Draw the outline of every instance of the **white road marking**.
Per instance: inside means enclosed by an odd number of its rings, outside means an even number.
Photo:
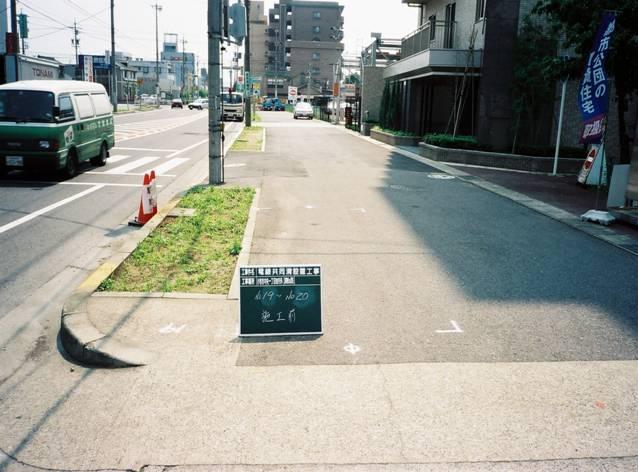
[[[351,210],[351,211],[363,213],[366,213],[367,212],[365,208],[354,208],[352,209]]]
[[[5,225],[0,227],[0,234],[1,234],[20,225],[32,220],[42,215],[78,199],[83,197],[104,187],[106,185],[98,184],[75,195],[64,199],[46,207],[36,211]]]
[[[86,182],[59,182],[58,185],[82,185],[87,186],[100,185],[108,187],[124,187],[137,188],[144,186],[141,184],[132,184],[110,183]],[[163,187],[163,185],[157,185],[157,189]]]
[[[122,147],[116,146],[111,149],[117,150],[132,151],[153,152],[173,152],[178,151],[175,149],[162,149],[140,148],[136,148]]]
[[[131,170],[145,165],[156,160],[160,159],[160,156],[147,156],[135,160],[135,161],[116,167],[110,170],[104,172],[104,174],[118,174],[125,173]]]
[[[344,347],[344,349],[345,351],[350,353],[350,354],[354,355],[361,351],[361,348],[358,346],[351,343],[350,343]]]
[[[112,155],[114,156],[109,156],[107,160],[107,163],[115,163],[128,158],[132,156],[129,155]]]
[[[109,173],[109,175],[114,176],[145,176],[143,175],[150,173],[150,169],[148,172],[129,172],[119,173],[113,172],[115,173]],[[84,174],[97,175],[105,175],[106,173],[107,172],[86,171],[82,173]],[[173,174],[163,174],[162,177],[167,177],[174,178],[178,176],[174,174]]]
[[[311,205],[307,205],[303,207],[306,209],[315,209],[316,207]]]
[[[445,333],[463,333],[463,331],[455,320],[449,320],[452,325],[454,329],[450,330],[436,330],[436,333],[442,334]]]
[[[190,150],[203,144],[208,142],[210,140],[207,138],[205,139],[187,147],[180,150],[174,152],[167,156],[165,157],[168,159],[175,157],[178,155]]]
[[[182,325],[178,327],[173,324],[175,323],[170,323],[170,324],[163,327],[158,331],[162,334],[168,334],[172,333],[179,334],[186,326],[186,324]]]
[[[162,164],[158,167],[154,169],[157,176],[163,176],[168,171],[176,167],[189,160],[188,158],[174,158]],[[149,173],[150,171],[152,169],[149,169]]]
[[[247,165],[244,163],[238,163],[234,164],[225,164],[225,167],[227,168],[242,167]]]
[[[451,175],[442,173],[429,173],[431,174],[427,174],[428,178],[435,179],[444,180],[448,180],[455,179],[455,177]]]

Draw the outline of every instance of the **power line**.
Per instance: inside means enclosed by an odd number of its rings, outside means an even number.
[[[26,7],[31,10],[63,26],[68,27],[70,27],[49,15],[41,11],[30,6],[23,1],[22,0],[18,0],[18,2]]]

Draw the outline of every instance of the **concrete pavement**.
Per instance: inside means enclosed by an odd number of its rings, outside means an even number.
[[[237,302],[218,297],[184,299],[102,295],[91,297],[88,312],[96,328],[159,354],[156,362],[141,368],[115,371],[87,369],[59,357],[51,345],[34,350],[34,361],[0,386],[0,449],[24,463],[40,467],[76,469],[139,469],[148,464],[173,466],[185,470],[633,470],[638,452],[636,305],[636,257],[458,179],[441,178],[441,172],[316,121],[294,122],[289,115],[263,113],[268,135],[266,153],[231,153],[228,184],[258,186],[262,191],[249,263],[322,263],[324,268],[324,337],[237,340]],[[3,465],[17,468],[22,465],[7,459]]]

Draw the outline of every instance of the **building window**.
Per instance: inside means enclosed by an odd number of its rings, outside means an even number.
[[[486,0],[477,0],[476,17],[476,21],[479,21],[485,18]]]
[[[321,12],[319,11],[314,11],[313,14],[313,19],[320,19],[321,17]]]
[[[316,37],[314,37],[312,41],[316,42],[320,42],[320,38]]]
[[[320,60],[320,52],[313,52],[312,55],[312,59],[315,60]]]
[[[315,34],[319,34],[320,32],[320,26],[313,26],[313,33]]]
[[[436,15],[433,15],[428,18],[430,31],[430,40],[434,40],[435,39],[436,31]]]
[[[311,71],[312,75],[319,75],[321,72],[320,68],[316,67],[313,67]]]

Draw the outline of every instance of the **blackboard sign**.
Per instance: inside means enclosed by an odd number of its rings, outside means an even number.
[[[306,335],[322,334],[321,311],[321,265],[284,265],[282,266],[250,266],[240,267],[240,311],[239,336]]]

